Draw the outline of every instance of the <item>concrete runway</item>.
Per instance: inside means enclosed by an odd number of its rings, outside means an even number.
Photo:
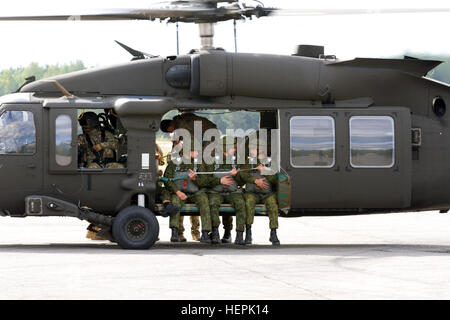
[[[158,218],[161,225],[160,241],[148,251],[125,251],[106,241],[96,242],[84,238],[87,223],[70,218],[0,218],[0,299],[450,299],[450,214],[440,214],[436,212],[426,212],[368,216],[281,218],[279,234],[282,246],[274,249],[269,243],[268,218],[257,216],[254,228],[255,245],[244,247],[229,245],[210,246],[194,242],[171,244],[169,238],[168,219]],[[187,218],[184,225],[189,228]]]

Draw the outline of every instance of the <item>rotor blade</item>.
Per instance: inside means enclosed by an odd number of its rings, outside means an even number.
[[[89,13],[55,14],[15,16],[16,15],[6,16],[0,16],[0,21],[12,21],[57,20],[85,20],[89,21],[106,20],[143,20],[166,19],[180,19],[194,17],[201,15],[209,15],[215,12],[215,9],[205,8],[200,9],[187,7],[179,9],[175,8],[139,9],[103,9],[93,13],[91,9]]]
[[[350,15],[373,14],[388,14],[411,13],[439,13],[450,12],[450,8],[391,8],[357,9],[285,9],[269,8],[265,8],[264,11],[267,15],[294,16],[312,16],[335,15]]]

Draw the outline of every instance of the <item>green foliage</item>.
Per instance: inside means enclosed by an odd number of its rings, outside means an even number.
[[[40,66],[38,63],[34,62],[26,67],[11,68],[0,72],[0,96],[10,93],[14,92],[24,83],[26,78],[31,76],[35,76],[37,80],[46,78],[75,71],[82,70],[86,68],[82,61],[78,61],[67,64],[60,65],[60,64]]]

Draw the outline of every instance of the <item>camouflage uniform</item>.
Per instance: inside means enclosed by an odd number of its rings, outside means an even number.
[[[115,155],[119,146],[118,140],[114,137],[112,133],[107,130],[100,128],[93,128],[78,136],[78,146],[81,150],[81,152],[79,161],[84,164],[86,168],[123,168],[124,166],[116,162]],[[98,152],[94,151],[92,146],[101,145],[102,149]]]
[[[203,117],[198,116],[193,113],[188,112],[180,115],[175,116],[173,119],[173,124],[175,129],[184,129],[190,132],[191,138],[191,148],[195,147],[194,146],[194,129],[195,121],[202,121],[202,136],[207,130],[212,128],[216,128],[215,124],[209,120]],[[191,228],[191,234],[193,239],[197,241],[200,240],[200,234],[199,229],[200,225],[199,216],[190,216]],[[183,235],[185,229],[183,224],[184,216],[180,216],[179,225],[178,231],[180,238],[184,238]],[[202,145],[201,140],[199,145]]]
[[[199,209],[202,223],[202,231],[211,231],[211,227],[210,210],[208,201],[208,197],[203,188],[207,187],[209,181],[207,175],[198,175],[195,180],[191,181],[188,176],[184,180],[180,180],[185,187],[190,181],[197,187],[197,191],[192,192],[186,191],[182,191],[189,197],[183,201],[176,195],[176,192],[180,190],[175,181],[171,180],[165,183],[166,187],[171,194],[172,203],[181,209],[186,203],[195,203]],[[192,164],[181,164],[178,166],[171,161],[168,165],[164,174],[164,177],[171,179],[175,178],[176,173],[182,173],[187,176],[189,172],[189,169],[194,170],[196,165]],[[180,218],[180,214],[179,212],[175,215],[171,216],[170,221],[170,228],[179,228]],[[198,171],[206,171],[206,165],[198,165]]]
[[[260,165],[270,163],[270,161],[262,161],[254,155],[250,155],[248,163],[245,165],[245,169],[253,169],[240,172],[241,183],[245,183],[245,192],[244,197],[246,204],[247,212],[246,223],[247,229],[245,242],[248,244],[252,243],[251,228],[254,221],[255,209],[255,205],[262,202],[266,207],[269,218],[269,225],[271,232],[269,240],[271,241],[273,245],[279,245],[280,242],[277,236],[278,222],[278,208],[277,197],[275,191],[275,185],[278,180],[276,173],[269,171],[269,168],[265,168],[264,176],[259,170],[255,169]],[[269,189],[264,189],[258,188],[255,182],[258,179],[264,179],[269,186]],[[255,148],[258,146],[250,145],[249,148]]]
[[[277,178],[276,174],[268,175],[262,175],[256,168],[260,163],[259,161],[256,166],[250,164],[245,167],[246,169],[255,168],[255,170],[241,172],[240,178],[246,183],[246,190],[244,197],[247,209],[246,225],[252,225],[254,221],[255,209],[255,204],[263,203],[266,207],[268,213],[270,224],[269,222],[270,229],[278,229],[278,207],[276,194],[274,189],[277,182]],[[265,190],[258,188],[255,184],[255,180],[263,178],[266,179],[269,184],[269,189]]]
[[[244,231],[245,225],[246,209],[244,200],[242,195],[242,191],[236,181],[233,185],[226,187],[220,184],[220,178],[226,174],[220,174],[211,176],[211,183],[214,187],[208,189],[209,199],[211,211],[212,222],[212,226],[215,227],[219,226],[220,222],[219,217],[219,210],[220,206],[224,201],[231,204],[234,207],[236,216],[236,231]],[[210,172],[213,167],[213,171],[230,171],[236,166],[232,164],[223,164],[219,165],[210,166]],[[224,228],[227,230],[231,230],[232,226],[232,216],[228,216],[226,220],[224,215]],[[235,179],[236,180],[240,174],[239,172]]]

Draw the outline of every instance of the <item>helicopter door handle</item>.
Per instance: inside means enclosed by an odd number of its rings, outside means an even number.
[[[27,168],[33,169],[36,168],[36,165],[34,164],[30,164],[26,165],[26,169]]]

